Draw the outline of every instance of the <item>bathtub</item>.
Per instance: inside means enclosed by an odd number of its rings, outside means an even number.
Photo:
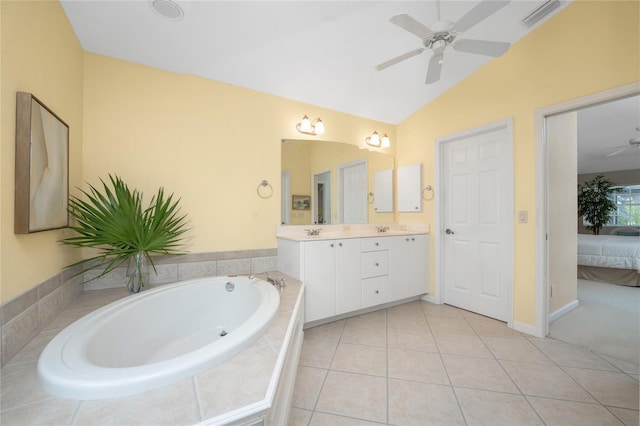
[[[40,355],[37,368],[39,380],[45,390],[57,396],[84,400],[122,397],[169,385],[207,370],[238,353],[258,338],[267,328],[278,310],[280,299],[278,289],[262,280],[240,276],[196,279],[163,286],[124,298],[92,312],[69,326],[52,339]]]

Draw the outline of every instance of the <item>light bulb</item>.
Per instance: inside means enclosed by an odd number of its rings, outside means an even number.
[[[322,120],[318,118],[318,119],[315,120],[314,129],[314,133],[318,135],[320,135],[324,134],[325,130],[324,124],[323,124]]]
[[[381,139],[381,147],[384,148],[389,148],[390,146],[390,142],[389,137],[385,134],[384,134]]]
[[[301,121],[300,124],[300,130],[306,132],[310,132],[311,130],[311,124],[309,118],[305,115]]]

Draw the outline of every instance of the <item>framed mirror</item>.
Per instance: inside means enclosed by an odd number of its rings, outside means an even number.
[[[293,225],[373,223],[393,223],[394,219],[393,208],[382,211],[375,211],[375,201],[376,197],[375,180],[376,173],[386,170],[392,172],[394,165],[394,157],[381,152],[362,149],[355,145],[336,142],[301,140],[283,140],[281,150],[282,188],[282,210],[281,221],[283,225]],[[292,208],[291,202],[293,194],[310,196],[310,210],[298,210]],[[387,195],[379,194],[384,198],[389,197],[389,189],[385,189]],[[391,187],[391,200],[393,195]]]

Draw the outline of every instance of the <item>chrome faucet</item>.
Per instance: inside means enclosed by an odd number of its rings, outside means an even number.
[[[263,272],[255,273],[248,276],[249,279],[253,279],[257,276],[260,275],[264,276],[266,281],[278,288],[279,290],[283,290],[285,287],[285,280],[284,278],[276,279],[272,278],[269,273],[270,272],[265,271]]]
[[[390,229],[389,228],[388,226],[377,226],[376,228],[378,232],[383,233]]]

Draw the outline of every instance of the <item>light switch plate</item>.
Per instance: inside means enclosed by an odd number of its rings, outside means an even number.
[[[520,210],[519,212],[518,210],[518,223],[528,223],[528,211],[524,210]]]

